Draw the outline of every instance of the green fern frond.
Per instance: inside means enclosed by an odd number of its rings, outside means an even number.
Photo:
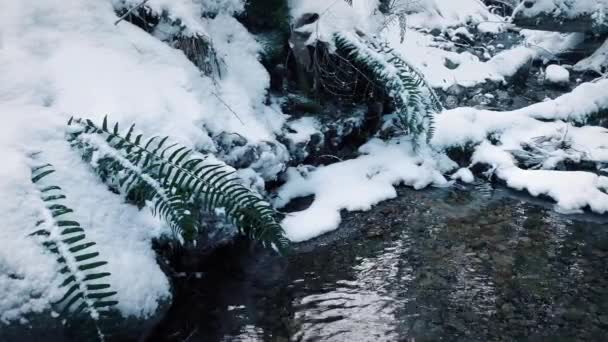
[[[348,33],[335,33],[334,42],[339,52],[374,76],[376,82],[382,85],[395,104],[399,127],[407,134],[412,135],[415,145],[425,140],[429,142],[434,132],[434,115],[444,109],[434,91],[426,82],[422,73],[409,64],[385,43],[381,43]]]
[[[39,189],[41,198],[45,205],[41,220],[37,222],[36,230],[29,235],[41,237],[42,245],[57,256],[57,262],[63,267],[59,270],[63,278],[60,288],[64,290],[63,296],[54,304],[64,316],[85,314],[92,318],[97,328],[99,336],[103,339],[99,323],[101,319],[108,317],[111,310],[118,302],[114,298],[116,293],[108,282],[102,281],[112,274],[99,269],[108,263],[100,259],[100,254],[95,249],[95,242],[88,240],[85,231],[77,221],[70,219],[68,215],[74,211],[61,202],[66,198],[59,186],[46,184],[45,178],[56,170],[49,164],[32,168],[32,181]]]
[[[288,242],[281,227],[276,220],[275,212],[269,204],[247,188],[240,184],[224,164],[210,163],[204,158],[198,157],[196,152],[178,144],[169,144],[169,137],[153,137],[144,141],[143,135],[134,133],[134,124],[129,128],[125,134],[121,134],[118,124],[109,125],[106,117],[100,127],[90,120],[82,119],[70,119],[68,124],[72,129],[68,138],[72,145],[81,149],[86,159],[95,162],[98,173],[106,175],[106,181],[128,196],[143,198],[152,203],[153,213],[165,220],[174,231],[185,241],[192,241],[199,229],[199,213],[203,211],[210,212],[222,208],[230,221],[236,226],[240,233],[260,242],[266,247],[273,247],[281,251],[287,248]]]

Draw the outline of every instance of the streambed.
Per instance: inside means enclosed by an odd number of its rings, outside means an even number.
[[[177,280],[174,306],[150,339],[157,341],[505,341],[513,340],[602,341],[608,334],[608,246],[608,218],[591,215],[562,215],[552,210],[550,203],[529,198],[502,188],[494,188],[486,182],[475,185],[417,191],[400,187],[398,198],[380,203],[368,212],[345,213],[340,229],[297,246],[285,260],[262,252],[225,253],[203,272],[194,277]]]

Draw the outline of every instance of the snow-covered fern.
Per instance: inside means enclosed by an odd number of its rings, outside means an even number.
[[[108,318],[111,310],[118,302],[112,298],[117,293],[111,289],[111,285],[103,280],[111,274],[99,269],[108,263],[99,259],[100,254],[95,249],[95,242],[88,240],[85,231],[79,223],[68,217],[74,211],[61,202],[66,198],[59,186],[46,183],[45,178],[56,170],[49,164],[32,168],[32,182],[36,184],[39,190],[41,198],[45,205],[35,231],[30,235],[39,237],[44,247],[57,256],[57,261],[62,267],[60,271],[63,280],[60,287],[64,292],[63,297],[54,304],[65,316],[88,315],[95,324],[99,338],[103,340],[103,336],[100,324],[103,319]]]
[[[433,132],[434,115],[442,110],[442,106],[434,91],[426,82],[422,74],[406,62],[391,48],[386,44],[377,42],[354,34],[341,32],[335,34],[334,41],[338,51],[365,71],[371,74],[377,82],[393,100],[398,118],[398,126],[407,134],[412,135],[415,145],[427,142],[432,138]]]
[[[86,161],[90,161],[103,180],[131,199],[136,199],[138,203],[151,205],[153,213],[163,219],[173,230],[177,238],[183,241],[193,241],[199,231],[200,215],[222,208],[229,220],[236,226],[240,233],[260,242],[265,246],[283,250],[287,248],[288,242],[281,227],[275,219],[275,212],[269,204],[254,193],[242,185],[232,176],[232,172],[225,164],[216,162],[212,163],[208,162],[205,157],[198,157],[194,151],[178,144],[168,144],[169,137],[153,137],[144,141],[143,134],[135,135],[133,124],[123,136],[117,123],[111,129],[105,117],[101,126],[94,124],[91,120],[79,119],[70,119],[68,139],[73,146],[81,150]]]

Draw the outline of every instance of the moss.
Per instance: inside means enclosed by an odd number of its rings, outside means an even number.
[[[287,0],[249,0],[246,5],[244,14],[241,19],[250,30],[255,33],[266,31],[280,31],[286,35],[289,35],[289,9],[287,4]]]

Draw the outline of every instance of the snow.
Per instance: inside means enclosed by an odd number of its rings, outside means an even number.
[[[524,190],[534,196],[544,195],[556,201],[556,210],[566,213],[579,212],[587,208],[601,214],[608,211],[608,196],[604,193],[608,179],[589,172],[568,172],[551,170],[561,162],[566,160],[608,163],[608,129],[590,126],[577,127],[561,120],[582,121],[601,108],[608,108],[608,97],[604,89],[608,86],[608,79],[592,83],[584,83],[573,91],[554,100],[544,102],[510,112],[501,112],[468,108],[459,108],[445,111],[435,118],[436,132],[431,143],[437,150],[444,150],[450,147],[475,145],[471,165],[482,163],[492,165],[492,172],[510,187],[519,190]],[[444,186],[450,183],[441,175],[453,167],[447,163],[440,165],[440,155],[415,154],[411,151],[409,142],[403,139],[385,142],[375,139],[360,148],[361,155],[357,158],[313,169],[303,167],[288,169],[286,184],[279,189],[275,205],[280,208],[296,198],[314,194],[314,200],[310,207],[302,211],[289,214],[282,223],[290,239],[296,242],[309,239],[337,228],[341,220],[340,210],[368,210],[379,202],[396,196],[395,186],[401,184],[420,189],[431,185]],[[518,167],[513,155],[524,152],[523,148],[528,145],[536,146],[541,169],[525,170]],[[475,180],[469,168],[461,168],[451,175],[451,179],[469,183]],[[490,136],[497,141],[495,146],[486,140]],[[568,148],[559,147],[561,143],[567,143]],[[538,141],[538,137],[547,137],[542,141]]]
[[[608,107],[608,97],[605,90],[608,85],[608,80],[603,80],[595,83],[584,83],[569,93],[550,101],[541,102],[518,110],[501,112],[464,107],[446,111],[436,117],[436,133],[432,142],[434,146],[441,148],[453,146],[463,146],[468,143],[480,143],[491,133],[508,131],[521,133],[526,132],[526,137],[540,136],[564,127],[570,127],[569,134],[575,134],[580,139],[587,133],[597,142],[587,141],[582,146],[596,146],[589,152],[601,154],[602,147],[607,143],[602,133],[606,129],[589,127],[575,127],[560,121],[546,122],[537,120],[567,120],[575,122],[584,122],[590,115]],[[578,132],[586,132],[579,135]]]
[[[468,23],[476,24],[484,22],[492,21],[496,22],[502,20],[497,16],[492,14],[482,2],[477,0],[461,0],[457,1],[449,0],[419,0],[415,1],[401,0],[402,6],[411,15],[408,15],[408,24],[418,27],[423,27],[431,29],[445,29],[449,27],[458,26]]]
[[[459,53],[439,48],[433,40],[433,36],[416,30],[407,30],[403,44],[401,42],[399,29],[397,25],[393,25],[383,32],[383,36],[398,53],[407,61],[423,72],[432,87],[446,89],[455,84],[467,87],[473,87],[488,81],[504,83],[526,64],[535,59],[541,59],[571,49],[584,40],[583,34],[563,34],[557,33],[525,30],[521,33],[525,38],[524,44],[502,51],[497,54],[487,61],[483,61],[477,56],[467,51]],[[458,65],[455,69],[451,69],[446,66],[446,59]]]
[[[472,172],[467,168],[461,168],[455,172],[450,178],[454,180],[459,180],[465,183],[471,183],[473,182],[475,178]]]
[[[186,30],[187,34],[198,34],[207,35],[207,32],[202,21],[200,19],[204,12],[218,14],[236,14],[240,13],[244,10],[245,2],[242,0],[206,0],[202,1],[182,0],[148,0],[144,5],[157,16],[166,15],[170,22],[174,22],[179,21]],[[128,10],[141,4],[142,0],[111,0],[115,8],[120,9]]]
[[[303,117],[289,122],[288,127],[294,132],[285,133],[285,137],[295,144],[306,143],[310,140],[311,136],[315,134],[320,132],[319,128],[320,124],[316,118],[312,117]]]
[[[53,181],[65,190],[68,205],[75,210],[74,218],[82,224],[91,240],[97,242],[102,259],[108,261],[108,269],[112,274],[110,282],[118,293],[119,309],[123,316],[149,317],[155,313],[160,303],[171,299],[169,282],[157,263],[155,254],[151,248],[151,239],[169,231],[147,210],[139,210],[109,190],[64,139],[66,122],[71,115],[87,117],[98,123],[107,114],[126,128],[133,123],[148,136],[169,135],[186,145],[209,151],[218,149],[211,137],[223,132],[233,132],[246,137],[248,144],[256,145],[275,138],[286,117],[278,110],[264,105],[269,78],[258,59],[259,45],[243,26],[231,17],[220,13],[213,19],[200,19],[199,2],[150,0],[148,5],[159,11],[165,9],[194,31],[203,30],[216,42],[216,50],[227,66],[225,75],[217,84],[204,76],[183,54],[126,21],[116,25],[115,1],[72,0],[68,5],[58,0],[40,0],[33,2],[0,0],[0,110],[3,120],[0,130],[0,154],[3,159],[0,182],[0,214],[3,218],[3,226],[0,230],[0,321],[17,320],[27,313],[48,310],[57,293],[57,266],[53,258],[33,239],[26,235],[35,228],[36,214],[42,205],[29,178],[29,153],[42,151],[40,158],[53,164],[56,170]],[[272,178],[284,167],[286,155],[273,159],[266,152],[259,170]]]
[[[592,55],[580,61],[574,65],[574,70],[578,71],[591,70],[596,72],[602,74],[608,71],[608,38]]]
[[[588,207],[593,211],[602,214],[608,210],[608,196],[600,190],[605,188],[606,179],[589,172],[568,172],[552,170],[561,162],[568,160],[576,162],[589,161],[596,163],[608,163],[608,129],[590,126],[577,127],[561,120],[567,119],[579,122],[583,121],[590,114],[602,108],[608,108],[608,98],[605,88],[608,84],[607,79],[598,82],[581,84],[577,89],[554,100],[540,103],[511,112],[500,112],[470,108],[460,108],[446,111],[436,117],[436,133],[432,142],[436,148],[443,149],[456,146],[463,147],[471,144],[476,145],[471,164],[482,163],[492,165],[497,176],[506,182],[507,186],[520,190],[526,190],[533,196],[544,195],[551,198],[557,202],[557,209],[562,212],[579,212]],[[513,155],[520,155],[534,158],[541,170],[523,170],[518,167]],[[533,150],[530,154],[523,150],[524,146],[532,146]],[[490,136],[498,142],[491,144],[486,140]],[[459,173],[453,178],[460,179]]]
[[[533,196],[545,195],[556,200],[556,210],[563,213],[582,213],[584,208],[588,207],[593,211],[600,214],[608,212],[608,194],[604,191],[608,190],[608,177],[599,176],[589,172],[583,172],[543,170],[524,170],[519,168],[511,156],[504,150],[485,141],[476,150],[472,159],[472,163],[486,163],[491,165],[496,176],[506,182],[507,186],[519,190],[525,190]]]
[[[570,75],[569,71],[565,68],[556,64],[552,64],[547,67],[545,71],[545,82],[552,84],[567,84],[570,79]]]
[[[606,95],[606,88],[608,85],[608,80],[604,79],[596,82],[591,82],[583,83],[576,88],[572,92],[562,95],[554,100],[542,102],[514,111],[530,117],[546,120],[565,120],[580,123],[584,123],[592,114],[600,112],[608,107],[608,98]]]
[[[295,198],[314,194],[315,198],[311,206],[305,210],[290,214],[281,223],[286,231],[288,238],[295,242],[306,240],[337,228],[341,220],[340,210],[369,210],[374,204],[397,196],[395,186],[402,184],[421,189],[430,185],[445,186],[448,182],[432,162],[415,155],[409,141],[397,140],[389,142],[374,139],[360,147],[359,152],[363,154],[357,158],[318,168],[303,175],[295,168],[288,169],[288,182],[279,189],[275,206],[282,207]]]
[[[306,33],[310,35],[306,43],[311,44],[317,41],[325,42],[333,46],[333,36],[335,32],[344,31],[349,31],[353,32],[357,29],[366,30],[371,28],[374,24],[372,13],[363,13],[372,10],[368,5],[358,5],[351,7],[344,1],[308,0],[304,1],[298,0],[289,0],[290,11],[291,15],[294,19],[294,23],[305,14],[319,14],[319,19],[311,23],[295,28],[295,31],[302,34]]]
[[[608,0],[578,0],[574,1],[568,0],[527,0],[524,2],[522,1],[515,10],[513,16],[520,16],[530,18],[534,17],[540,14],[549,14],[553,16],[561,16],[569,18],[575,18],[584,14],[592,13],[597,11],[599,12],[608,10]]]

